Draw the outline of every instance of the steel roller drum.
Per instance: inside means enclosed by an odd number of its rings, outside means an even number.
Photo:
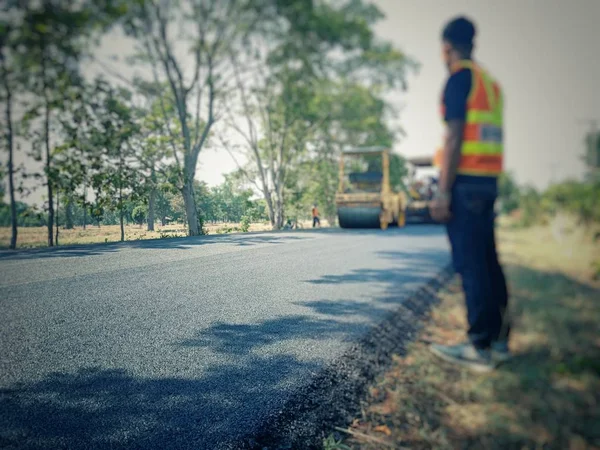
[[[380,217],[381,207],[346,207],[342,206],[338,208],[338,216],[339,226],[342,228],[380,228]]]

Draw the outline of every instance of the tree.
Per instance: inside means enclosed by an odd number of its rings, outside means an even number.
[[[262,193],[266,202],[272,227],[276,229],[282,228],[284,221],[285,189],[287,176],[291,167],[298,162],[305,151],[311,131],[325,120],[327,112],[315,111],[313,107],[314,92],[316,88],[315,81],[304,72],[290,69],[273,76],[265,77],[260,84],[249,90],[244,84],[241,74],[236,70],[236,76],[242,110],[238,111],[230,109],[228,125],[242,137],[244,141],[242,148],[251,164],[251,168],[242,170]],[[237,117],[240,113],[244,118],[245,128],[237,124]],[[223,145],[231,151],[234,147],[229,141],[222,139]]]
[[[17,212],[15,194],[15,167],[14,160],[15,144],[13,122],[13,99],[16,83],[10,46],[14,44],[13,39],[13,28],[9,23],[2,21],[0,24],[0,77],[3,91],[1,99],[4,104],[5,134],[6,149],[8,153],[8,165],[7,169],[8,175],[10,204],[11,230],[10,249],[16,249],[18,235]]]
[[[266,49],[265,63],[267,68],[250,77],[234,70],[240,110],[231,110],[228,125],[244,140],[241,145],[222,138],[222,144],[232,152],[241,148],[251,166],[240,167],[264,195],[273,228],[279,228],[283,225],[286,185],[295,165],[306,162],[308,150],[312,155],[340,150],[332,143],[350,139],[355,146],[366,140],[362,130],[354,130],[351,115],[355,114],[365,120],[368,139],[375,140],[383,135],[389,140],[389,130],[385,123],[387,104],[376,95],[386,89],[404,85],[405,70],[409,63],[406,57],[386,43],[379,43],[373,36],[372,25],[383,16],[378,9],[359,0],[338,3],[293,1],[279,3],[277,26],[272,27],[265,36],[261,47]],[[334,164],[335,156],[317,157],[319,168],[329,174],[333,172],[326,162]],[[321,189],[330,199],[336,191],[328,185]],[[380,109],[380,116],[373,116],[370,106]],[[232,58],[235,69],[242,57],[237,55]],[[338,130],[345,129],[346,138],[335,132],[336,124]],[[370,101],[370,105],[357,101],[366,99]],[[353,107],[341,106],[340,100]]]
[[[173,186],[177,186],[178,174],[177,168],[167,162],[173,159],[173,153],[170,149],[169,135],[167,130],[176,126],[176,114],[173,99],[165,96],[161,93],[168,89],[168,85],[162,85],[137,78],[134,82],[136,92],[143,100],[143,106],[139,107],[139,113],[142,117],[140,125],[141,129],[136,144],[139,150],[141,167],[144,171],[144,187],[147,193],[148,208],[147,219],[147,231],[154,231],[157,198],[160,183],[171,183]],[[166,114],[170,119],[169,123],[165,121]]]
[[[147,1],[139,0],[131,8],[125,28],[129,35],[134,37],[140,45],[137,61],[149,66],[154,80],[158,84],[167,83],[169,90],[160,96],[161,101],[170,96],[174,103],[177,126],[166,127],[177,170],[177,187],[182,193],[185,204],[189,235],[197,235],[202,232],[194,198],[194,181],[199,153],[207,145],[210,133],[220,114],[219,107],[229,87],[230,72],[227,58],[230,53],[240,51],[245,40],[260,17],[260,12],[255,6],[256,0],[198,0],[190,2],[151,0]],[[188,46],[185,52],[178,52],[175,46],[178,31],[183,35]],[[188,54],[193,54],[193,69],[187,73],[184,69]],[[164,102],[163,113],[166,122],[171,123],[170,113]]]
[[[141,185],[139,178],[139,155],[135,154],[132,142],[139,130],[139,126],[134,115],[134,111],[125,102],[131,99],[131,93],[123,88],[115,89],[99,80],[99,90],[101,94],[100,107],[97,111],[99,126],[94,141],[95,145],[102,149],[105,157],[105,168],[102,174],[96,178],[96,185],[103,201],[106,206],[119,212],[119,220],[121,232],[121,241],[125,241],[124,226],[125,201],[135,199],[142,193],[138,190]]]
[[[148,207],[144,204],[139,204],[133,209],[132,214],[132,218],[134,222],[141,226],[146,219],[148,214]]]
[[[104,31],[121,15],[126,11],[125,3],[118,0],[84,0],[76,3],[66,0],[43,0],[39,2],[17,2],[21,11],[23,19],[19,32],[19,45],[18,64],[28,74],[29,88],[33,96],[30,100],[31,107],[25,121],[26,126],[41,125],[32,133],[34,154],[37,160],[44,160],[44,174],[46,179],[48,220],[48,245],[53,246],[54,204],[54,191],[58,174],[52,159],[52,133],[55,122],[53,113],[63,108],[63,101],[67,89],[79,80],[79,61],[93,42],[91,38],[99,31]]]

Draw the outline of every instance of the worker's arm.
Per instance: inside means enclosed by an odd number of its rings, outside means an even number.
[[[464,128],[467,112],[467,101],[472,83],[472,76],[470,70],[462,70],[450,76],[444,91],[445,120],[447,124],[446,135],[444,145],[440,170],[439,188],[439,192],[449,194],[452,188],[460,161],[461,148],[463,139]]]
[[[451,201],[451,192],[456,176],[460,160],[464,129],[467,112],[467,101],[471,86],[471,74],[469,70],[462,70],[452,75],[449,79],[444,92],[445,121],[447,125],[445,141],[442,153],[438,191],[430,205],[430,212],[433,219],[440,222],[447,222],[451,217],[450,209]]]
[[[460,161],[461,151],[465,121],[460,119],[453,119],[448,122],[446,136],[443,150],[440,170],[439,187],[439,192],[443,195],[449,195],[454,182]]]

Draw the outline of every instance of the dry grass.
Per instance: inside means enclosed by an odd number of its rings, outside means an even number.
[[[464,339],[465,315],[460,287],[456,280],[441,293],[441,304],[432,313],[419,339],[404,358],[397,357],[386,374],[373,385],[363,407],[363,414],[351,424],[344,443],[336,443],[332,436],[324,448],[380,449],[384,448],[441,449],[560,449],[577,450],[600,449],[600,285],[592,280],[591,262],[600,256],[600,246],[591,239],[591,233],[572,226],[572,222],[566,220],[567,226],[560,225],[523,230],[511,229],[504,225],[499,232],[499,246],[511,289],[511,314],[516,325],[510,342],[516,358],[490,375],[476,375],[440,362],[430,355],[427,348],[429,342],[457,342]]]
[[[120,238],[120,225],[104,225],[100,227],[90,225],[84,230],[81,226],[68,230],[60,228],[59,233],[59,245],[67,245],[118,242]],[[187,235],[187,227],[183,224],[172,224],[163,227],[156,225],[154,232],[147,231],[146,225],[126,225],[125,230],[125,241],[149,239],[155,239],[173,237],[182,237]],[[34,248],[47,246],[47,227],[23,227],[18,229],[18,248]],[[219,223],[217,224],[206,224],[204,228],[208,235],[236,233],[241,232],[239,223]],[[0,248],[8,248],[11,235],[11,229],[7,227],[0,227]],[[272,229],[270,223],[251,223],[248,232],[255,232],[268,231]],[[306,229],[312,226],[312,221],[301,221],[300,227]],[[321,220],[322,226],[327,227],[327,221]]]
[[[120,227],[115,225],[100,226],[88,226],[84,231],[81,226],[70,230],[59,229],[59,241],[60,245],[85,244],[111,242],[118,242],[120,238]],[[162,227],[156,226],[154,232],[147,231],[145,226],[129,225],[125,226],[125,240],[129,241],[145,239],[156,239],[160,238],[186,236],[187,230],[183,224],[174,224]],[[18,229],[18,248],[43,247],[47,245],[47,229],[43,227],[28,227]],[[233,229],[232,232],[239,228],[239,224],[222,223],[224,224],[210,224],[205,226],[209,234],[218,234],[226,230]],[[0,231],[0,248],[9,247],[11,229],[2,227]],[[269,224],[257,223],[250,225],[250,231],[264,231],[272,229]]]

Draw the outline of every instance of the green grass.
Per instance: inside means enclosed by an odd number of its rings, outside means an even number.
[[[559,234],[551,226],[520,230],[501,227],[499,245],[511,292],[510,313],[515,325],[511,346],[516,355],[514,360],[488,375],[476,375],[436,360],[426,348],[430,342],[458,342],[464,339],[465,315],[461,290],[457,279],[440,294],[442,302],[431,314],[419,338],[404,358],[397,357],[386,374],[374,383],[362,407],[363,413],[346,430],[344,444],[353,449],[371,449],[408,447],[414,449],[582,449],[600,448],[600,308],[600,285],[594,279],[593,261],[597,261],[600,247],[590,236],[590,231],[568,226]]]

